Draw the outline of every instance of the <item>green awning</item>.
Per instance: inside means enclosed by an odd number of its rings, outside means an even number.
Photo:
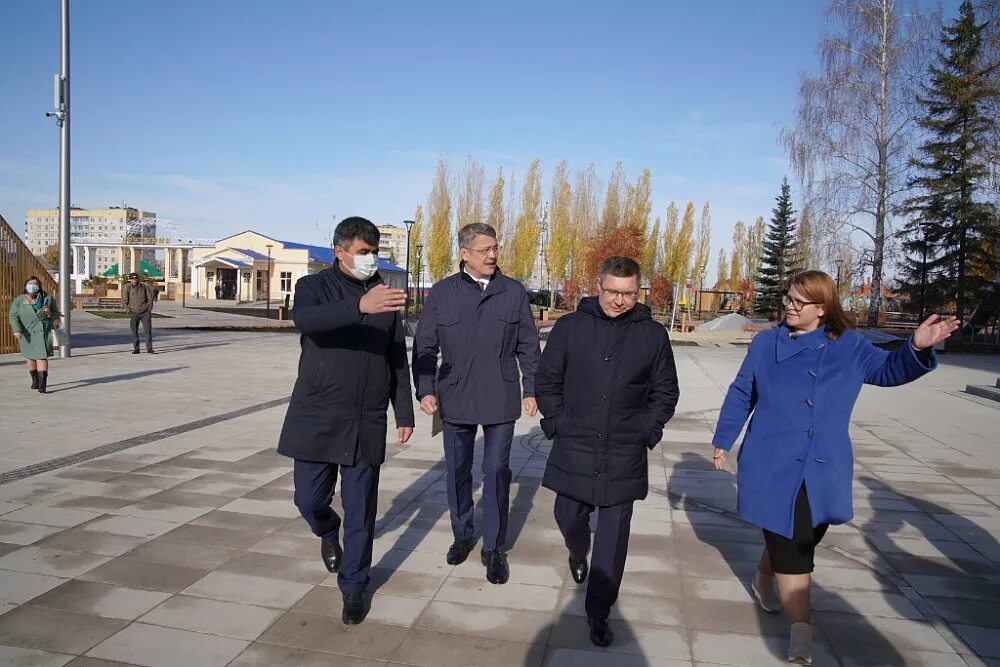
[[[154,265],[145,260],[140,260],[140,272],[154,279],[162,279],[164,274]],[[104,277],[117,277],[119,274],[119,264],[116,263],[110,266],[105,272],[101,274]]]

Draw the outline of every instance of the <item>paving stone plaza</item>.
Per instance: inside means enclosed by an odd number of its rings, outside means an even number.
[[[361,626],[342,625],[340,591],[319,560],[319,545],[292,503],[291,463],[274,450],[296,369],[299,340],[291,333],[181,329],[215,323],[210,316],[164,303],[160,311],[174,317],[154,320],[158,355],[130,355],[128,322],[74,314],[75,356],[52,362],[48,396],[28,391],[29,378],[19,355],[0,356],[0,665],[99,667],[318,666],[658,666],[786,664],[787,623],[757,610],[746,589],[761,550],[760,532],[735,518],[735,475],[712,470],[710,438],[723,397],[746,348],[709,340],[674,347],[682,393],[678,411],[650,459],[650,496],[636,505],[625,580],[611,621],[617,641],[605,650],[589,643],[582,587],[572,583],[552,509],[554,494],[539,486],[549,446],[533,418],[519,420],[511,458],[513,473],[509,584],[492,586],[475,556],[456,568],[444,562],[451,541],[441,437],[430,437],[430,418],[419,413],[412,443],[394,448],[381,474],[371,613]],[[831,528],[819,551],[813,598],[816,665],[1000,665],[1000,404],[963,394],[966,384],[993,384],[1000,373],[1000,358],[945,355],[938,371],[905,388],[864,390],[853,416],[856,518],[851,524]]]

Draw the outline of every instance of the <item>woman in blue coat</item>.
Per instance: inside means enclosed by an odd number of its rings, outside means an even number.
[[[908,342],[892,353],[875,347],[851,328],[841,308],[835,283],[826,273],[807,270],[794,277],[784,301],[786,312],[784,321],[775,329],[757,335],[725,399],[713,440],[715,468],[724,469],[727,451],[732,447],[749,416],[750,421],[737,458],[738,511],[743,519],[763,528],[765,547],[750,589],[765,612],[783,611],[792,625],[788,661],[811,664],[811,635],[809,597],[814,550],[829,525],[851,521],[853,460],[849,429],[851,411],[863,385],[898,386],[914,380],[937,367],[933,346],[948,337],[959,326],[954,317],[940,320],[935,314],[922,323]]]

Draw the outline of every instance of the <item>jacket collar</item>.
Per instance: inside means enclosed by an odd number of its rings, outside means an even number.
[[[825,325],[821,325],[814,331],[793,337],[787,324],[783,321],[779,326],[776,333],[776,362],[782,362],[796,355],[805,350],[813,349],[822,350],[827,342]]]
[[[593,296],[591,297],[584,297],[579,304],[577,310],[583,312],[596,318],[616,323],[621,322],[633,322],[651,319],[651,309],[644,304],[637,302],[635,306],[621,315],[613,318],[607,315],[600,306],[598,297]]]
[[[482,293],[484,296],[496,294],[505,291],[507,287],[505,277],[498,265],[486,288]],[[461,260],[458,275],[463,282],[469,285],[474,286],[479,290],[479,284],[474,278],[465,271],[465,262]]]

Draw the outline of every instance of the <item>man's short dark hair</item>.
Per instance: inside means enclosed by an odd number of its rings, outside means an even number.
[[[136,279],[140,278],[139,277],[138,274],[133,272],[134,273],[129,274],[128,278],[131,279],[135,278]]]
[[[599,274],[600,279],[602,280],[609,275],[617,277],[626,278],[634,276],[638,278],[641,274],[641,269],[639,264],[635,261],[629,258],[620,256],[615,256],[606,259],[601,266]]]
[[[458,237],[458,244],[460,248],[471,249],[473,241],[477,235],[483,235],[491,237],[495,240],[497,239],[497,231],[491,226],[484,223],[471,223],[464,226],[459,230]]]
[[[370,220],[357,216],[353,216],[344,219],[337,226],[334,233],[333,244],[345,249],[349,247],[354,239],[360,239],[369,246],[379,247],[380,233],[377,227]]]

